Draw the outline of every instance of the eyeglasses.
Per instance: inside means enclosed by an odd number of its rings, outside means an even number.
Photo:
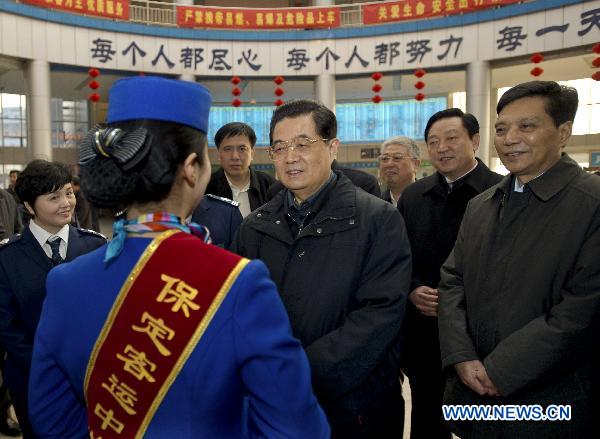
[[[382,163],[386,164],[390,162],[391,161],[394,163],[399,163],[404,159],[412,159],[413,157],[406,155],[397,154],[391,155],[390,155],[385,154],[378,157],[379,162]]]
[[[274,161],[282,160],[287,154],[287,150],[292,150],[304,156],[310,154],[313,145],[319,141],[327,142],[332,139],[319,138],[315,139],[304,137],[296,137],[289,141],[278,141],[276,142],[268,148],[270,158]]]

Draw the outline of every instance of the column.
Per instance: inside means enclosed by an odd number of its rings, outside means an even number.
[[[180,80],[192,82],[196,82],[196,79],[195,74],[191,73],[183,73],[178,76],[179,81]],[[193,6],[194,4],[194,0],[176,0],[176,4],[180,6]]]
[[[26,70],[27,87],[28,93],[27,98],[29,135],[28,142],[31,159],[41,159],[52,160],[51,133],[51,113],[50,66],[47,61],[37,60],[32,60],[27,63]]]
[[[314,82],[314,89],[315,99],[323,104],[328,108],[335,113],[336,109],[336,100],[335,79],[335,75],[331,74],[321,74],[316,76]]]
[[[466,77],[466,105],[467,111],[475,116],[479,122],[480,126],[480,144],[477,155],[486,165],[490,166],[491,130],[490,110],[491,98],[491,70],[488,61],[475,61],[467,64]]]

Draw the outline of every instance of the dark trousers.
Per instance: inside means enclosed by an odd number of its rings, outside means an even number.
[[[450,439],[450,431],[446,426],[442,424],[442,411],[441,411],[443,391],[445,381],[442,376],[442,371],[435,369],[423,368],[414,370],[408,375],[411,389],[412,404],[411,419],[411,439]]]
[[[26,393],[11,391],[9,388],[9,392],[21,430],[23,434],[23,439],[37,439],[37,435],[35,434],[31,425],[29,417],[28,404],[28,399]]]

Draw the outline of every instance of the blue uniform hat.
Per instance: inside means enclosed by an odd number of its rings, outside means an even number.
[[[116,81],[109,91],[109,105],[107,117],[107,122],[111,123],[123,121],[145,119],[173,122],[193,127],[207,134],[209,111],[212,99],[208,89],[196,83],[185,81],[166,79],[159,77],[139,76]]]

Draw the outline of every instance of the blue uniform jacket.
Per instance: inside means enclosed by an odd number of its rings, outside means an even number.
[[[15,235],[7,243],[0,246],[0,342],[8,354],[3,375],[7,385],[13,392],[23,392],[27,395],[27,386],[29,366],[31,361],[33,341],[46,293],[45,289],[46,277],[52,267],[52,263],[27,226],[21,235]],[[104,244],[106,240],[103,236],[95,232],[70,227],[66,261],[73,260],[78,256],[93,250]]]
[[[192,214],[192,221],[205,226],[209,229],[213,244],[225,248],[229,247],[234,237],[237,230],[243,219],[238,207],[239,203],[232,200],[214,195],[208,194],[203,198],[198,206]]]
[[[329,425],[312,391],[308,361],[298,341],[292,337],[288,318],[274,286],[263,263],[254,260],[243,269],[193,352],[166,395],[149,426],[144,438],[239,438],[250,437],[323,438],[329,436]],[[36,336],[31,374],[29,400],[31,422],[37,433],[43,438],[88,438],[83,383],[91,351],[119,290],[136,262],[151,240],[141,237],[126,239],[123,251],[117,260],[105,267],[103,260],[105,248],[101,248],[70,263],[61,265],[50,274],[47,285],[48,294]],[[213,246],[215,259],[225,251]]]

